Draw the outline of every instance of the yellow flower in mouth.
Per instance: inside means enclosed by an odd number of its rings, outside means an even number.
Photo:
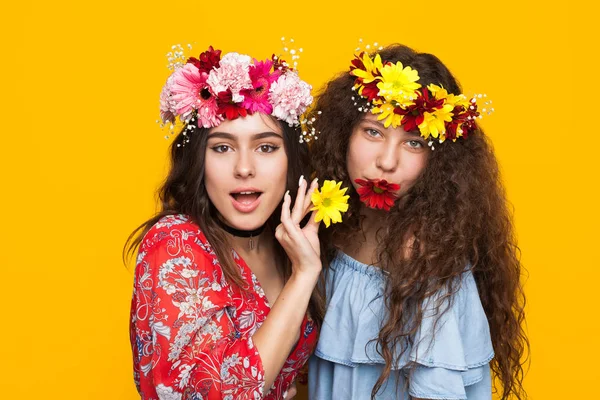
[[[344,195],[348,188],[341,189],[341,182],[336,182],[332,180],[325,180],[320,190],[315,190],[311,195],[311,200],[314,206],[310,211],[317,211],[315,218],[315,222],[323,221],[328,228],[332,222],[334,223],[342,222],[342,218],[341,213],[348,211],[348,195]]]
[[[399,60],[396,64],[388,64],[380,69],[381,75],[381,81],[376,84],[379,91],[379,95],[385,98],[388,103],[394,101],[402,105],[409,105],[417,96],[415,92],[422,86],[417,82],[419,78],[418,72],[409,66],[405,67]]]

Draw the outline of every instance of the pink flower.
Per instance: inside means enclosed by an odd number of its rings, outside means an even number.
[[[174,103],[171,97],[171,88],[173,81],[173,74],[167,80],[166,84],[164,85],[160,95],[160,114],[162,122],[165,123],[169,122],[172,123],[175,121],[175,116]]]
[[[219,125],[223,121],[223,117],[218,113],[219,109],[218,107],[217,98],[211,94],[207,88],[202,91],[199,99],[198,100],[197,116],[198,120],[198,127],[211,128]],[[208,97],[205,99],[206,95]]]
[[[207,82],[214,94],[231,90],[233,102],[240,103],[245,99],[240,93],[241,90],[252,88],[252,81],[249,75],[249,71],[251,59],[249,56],[236,53],[228,53],[221,59],[219,67],[210,71]]]
[[[261,112],[269,115],[273,112],[273,107],[269,101],[269,90],[272,84],[280,76],[280,72],[276,71],[271,74],[270,71],[273,64],[271,60],[260,62],[255,59],[254,61],[254,65],[250,66],[249,73],[252,83],[252,89],[246,89],[241,91],[240,94],[244,95],[244,100],[242,106],[247,109],[250,113]]]
[[[207,88],[206,83],[207,77],[207,73],[202,73],[192,64],[186,64],[177,70],[172,74],[173,81],[170,89],[173,102],[173,106],[175,113],[179,115],[182,120],[187,121],[191,118],[193,110],[198,108],[202,91]]]
[[[298,124],[298,118],[312,102],[313,98],[310,93],[312,86],[301,80],[295,72],[289,71],[278,78],[279,79],[271,85],[269,97],[270,101],[273,106],[273,110],[272,115],[286,122],[291,125]]]

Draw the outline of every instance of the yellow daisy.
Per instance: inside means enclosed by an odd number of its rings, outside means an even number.
[[[429,84],[428,88],[436,99],[444,99],[446,104],[449,104],[454,107],[460,105],[466,108],[469,106],[469,102],[467,98],[462,94],[459,95],[449,94],[446,89],[440,86],[433,84]]]
[[[394,128],[398,127],[401,123],[403,116],[395,113],[394,112],[395,107],[391,104],[386,102],[382,104],[376,104],[376,107],[372,108],[371,112],[375,115],[379,114],[377,118],[379,120],[384,120],[384,127],[387,128],[391,125]]]
[[[381,81],[377,83],[377,88],[380,90],[379,95],[384,97],[387,102],[395,101],[402,105],[409,105],[416,96],[415,91],[422,86],[417,82],[419,78],[418,72],[409,66],[405,67],[399,60],[396,64],[388,64],[380,69],[381,75]]]
[[[454,107],[449,104],[445,104],[441,109],[436,109],[433,113],[427,112],[424,113],[424,119],[422,123],[418,125],[421,134],[425,139],[432,135],[435,139],[439,137],[441,141],[445,141],[445,122],[450,122],[453,116],[452,111]]]
[[[365,70],[359,69],[354,69],[350,72],[355,76],[362,78],[362,83],[368,83],[373,82],[377,77],[373,74],[383,67],[381,57],[378,53],[372,61],[368,53],[364,53],[361,61],[365,67]]]
[[[315,190],[311,195],[311,200],[314,206],[310,211],[317,211],[315,218],[315,222],[323,221],[328,228],[331,223],[337,223],[342,221],[341,213],[348,211],[348,195],[344,195],[348,188],[341,189],[341,182],[336,182],[332,180],[325,180],[320,190]]]

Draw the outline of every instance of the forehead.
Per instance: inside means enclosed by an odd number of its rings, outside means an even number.
[[[259,113],[255,113],[244,117],[240,117],[234,120],[225,120],[219,125],[210,129],[208,133],[219,132],[231,134],[240,137],[250,137],[256,134],[268,132],[273,132],[279,135],[283,134],[281,126],[269,116]]]

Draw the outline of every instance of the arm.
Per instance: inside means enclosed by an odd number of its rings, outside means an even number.
[[[264,373],[259,354],[250,337],[237,332],[229,314],[232,303],[222,272],[200,246],[194,244],[195,236],[188,230],[177,228],[161,234],[163,239],[144,247],[143,256],[137,266],[134,296],[132,307],[132,344],[139,383],[138,388],[142,398],[177,398],[186,392],[197,393],[207,399],[221,399],[229,395],[233,398],[255,398],[261,396],[264,383]]]
[[[292,275],[286,284],[261,327],[253,336],[253,340],[259,351],[265,371],[265,393],[269,390],[278,375],[295,343],[298,331],[305,315],[312,292],[316,284],[321,271],[320,250],[318,236],[318,224],[312,218],[302,230],[299,226],[300,222],[307,212],[310,206],[310,195],[317,186],[317,180],[313,181],[306,196],[306,181],[301,180],[293,211],[290,213],[291,197],[286,193],[282,207],[281,224],[277,227],[276,236],[288,255],[292,263]]]

